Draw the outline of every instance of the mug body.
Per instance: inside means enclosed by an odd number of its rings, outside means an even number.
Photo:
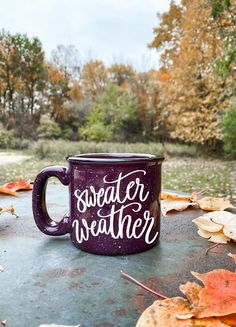
[[[145,154],[84,154],[68,158],[69,164],[69,186],[70,198],[69,231],[73,244],[82,250],[93,253],[108,255],[122,255],[141,252],[149,249],[157,243],[160,235],[160,203],[159,198],[161,186],[161,165],[164,158]]]

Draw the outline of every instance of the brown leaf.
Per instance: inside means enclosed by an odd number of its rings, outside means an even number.
[[[168,212],[173,210],[178,211],[183,211],[187,209],[188,207],[193,206],[195,204],[188,201],[178,200],[162,200],[161,203],[161,210],[163,215],[165,216]]]
[[[224,198],[208,197],[204,197],[204,198],[197,200],[196,201],[196,202],[202,210],[209,211],[221,211],[229,207],[232,207],[232,205],[229,200]]]
[[[236,274],[224,269],[218,269],[202,274],[191,272],[196,278],[203,282],[204,286],[198,294],[199,302],[197,306],[193,304],[192,312],[194,316],[200,318],[216,316],[223,316],[231,314],[236,313]]]
[[[9,206],[1,208],[0,209],[0,214],[5,213],[3,212],[7,212],[11,214],[16,216],[15,211],[13,206]]]
[[[169,192],[161,192],[161,200],[172,200],[170,201],[175,200],[186,201],[190,201],[191,197],[191,195],[185,195]]]
[[[198,284],[194,282],[188,282],[185,284],[181,284],[179,288],[181,292],[185,295],[191,304],[191,305],[196,306],[198,305],[199,301],[199,292],[201,291],[202,287]]]
[[[232,325],[226,325],[222,320],[221,322],[221,317],[217,318],[213,317],[199,319],[190,316],[192,316],[188,300],[181,297],[175,297],[168,299],[155,301],[152,305],[145,310],[140,317],[135,327],[152,327],[156,326],[161,327],[193,327],[191,326],[200,327],[218,327],[235,326],[236,321],[233,316],[231,319]],[[223,317],[223,319],[227,320],[227,317]]]
[[[181,327],[185,327],[192,326],[190,319],[182,320],[178,319],[175,315],[186,315],[191,313],[189,306],[189,302],[185,299],[181,297],[176,297],[168,299],[155,301],[152,305],[145,310],[140,317],[135,327],[151,327],[155,326]]]

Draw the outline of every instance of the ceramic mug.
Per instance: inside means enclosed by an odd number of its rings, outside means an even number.
[[[147,154],[121,154],[95,153],[72,156],[68,158],[69,166],[50,166],[43,169],[36,177],[33,190],[33,213],[35,221],[40,231],[48,235],[55,236],[69,234],[74,245],[82,250],[93,253],[108,255],[121,255],[141,252],[149,249],[157,243],[160,235],[160,203],[159,198],[161,186],[161,165],[164,157]],[[53,176],[57,177],[64,185],[69,185],[70,208],[68,216],[64,216],[60,222],[55,222],[48,214],[45,200],[47,180]]]

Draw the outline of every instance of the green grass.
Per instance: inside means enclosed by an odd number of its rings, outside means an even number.
[[[163,164],[162,184],[163,188],[172,190],[181,191],[189,193],[202,190],[207,189],[206,194],[214,196],[227,197],[236,205],[236,161],[226,161],[214,159],[191,158],[187,157],[170,157]],[[57,160],[52,158],[40,160],[35,157],[33,157],[19,164],[15,164],[4,166],[0,166],[0,184],[20,178],[33,181],[36,175],[43,167],[54,164],[59,165],[66,165],[67,163],[65,159]]]

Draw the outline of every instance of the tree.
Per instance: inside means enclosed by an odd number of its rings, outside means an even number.
[[[220,37],[219,28],[218,24],[213,20],[211,6],[204,0],[182,0],[181,5],[177,5],[172,1],[170,11],[162,16],[159,28],[155,29],[155,38],[151,46],[156,48],[162,52],[163,68],[169,73],[169,78],[162,83],[162,91],[165,98],[165,107],[168,114],[167,120],[171,137],[183,141],[203,145],[208,148],[217,148],[220,139],[218,110],[226,107],[225,99],[220,98],[223,88],[222,83],[217,80],[214,74],[214,63],[215,59],[222,51],[222,41]]]
[[[105,92],[99,97],[97,102],[92,109],[90,114],[87,119],[87,125],[84,127],[79,129],[79,134],[83,137],[88,140],[107,141],[111,140],[118,141],[124,140],[128,141],[132,134],[132,130],[137,124],[133,122],[136,122],[135,102],[132,96],[125,91],[121,91],[116,85],[110,83],[107,87]],[[141,131],[133,130],[134,134]]]
[[[91,97],[91,99],[95,100],[97,96],[101,95],[104,92],[107,85],[107,73],[106,68],[103,63],[102,61],[96,60],[94,61],[90,61],[86,63],[83,67],[81,76],[82,78],[82,88],[85,96],[87,96]]]
[[[58,68],[52,65],[52,63],[46,63],[47,75],[47,87],[45,92],[46,102],[45,111],[50,113],[51,117],[60,124],[66,121],[69,113],[67,103],[69,101],[70,83],[69,77],[64,75]]]
[[[31,124],[34,124],[40,110],[40,94],[44,87],[45,74],[44,63],[44,54],[41,43],[37,38],[29,39],[25,34],[11,34],[3,30],[0,32],[0,77],[1,81],[0,86],[0,92],[2,109],[3,113],[1,117],[5,125],[9,128],[16,127],[15,131],[18,136],[22,137],[30,134],[24,127],[25,123],[31,122]]]
[[[51,58],[51,62],[54,66],[60,70],[65,77],[65,78],[69,78],[78,81],[80,81],[81,77],[81,64],[79,58],[79,54],[78,50],[75,46],[71,45],[67,46],[67,47],[63,45],[58,45],[55,50],[52,51]]]
[[[155,36],[153,41],[148,45],[150,48],[154,48],[161,52],[161,61],[164,67],[168,67],[172,65],[174,60],[178,55],[178,46],[181,36],[180,37],[181,31],[181,23],[183,11],[183,7],[179,5],[175,4],[174,0],[171,0],[169,11],[162,14],[157,13],[157,17],[160,22],[158,27],[153,29],[154,34]]]
[[[108,74],[109,82],[113,83],[119,86],[121,86],[126,83],[131,83],[135,80],[136,76],[136,72],[134,68],[130,65],[114,63],[107,69]]]

